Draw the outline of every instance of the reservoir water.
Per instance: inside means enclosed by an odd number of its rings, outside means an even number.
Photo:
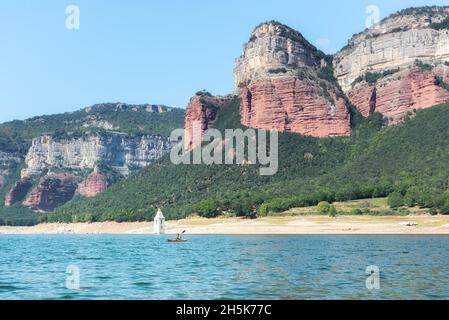
[[[139,235],[0,235],[0,299],[272,299],[449,299],[449,236],[211,236],[186,236],[190,240],[185,243],[166,243],[167,236]]]

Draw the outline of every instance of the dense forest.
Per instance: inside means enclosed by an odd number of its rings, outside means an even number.
[[[181,218],[193,213],[211,217],[226,212],[240,216],[254,216],[283,211],[293,207],[317,205],[320,201],[336,201],[389,196],[391,206],[396,207],[404,205],[429,208],[430,212],[449,213],[449,173],[447,169],[449,162],[449,124],[447,120],[449,104],[445,104],[417,112],[416,117],[408,119],[401,125],[386,127],[381,116],[377,113],[367,120],[357,116],[351,137],[321,139],[306,137],[287,133],[279,134],[279,172],[273,176],[260,176],[256,165],[173,165],[168,157],[148,167],[141,172],[115,185],[95,198],[74,200],[55,212],[41,216],[42,221],[101,221],[108,220],[123,221],[151,219],[159,206],[170,219]],[[235,99],[231,104],[221,110],[214,127],[218,129],[241,127],[239,120],[239,100]]]

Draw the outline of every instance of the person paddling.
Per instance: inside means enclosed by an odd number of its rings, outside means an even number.
[[[177,233],[176,240],[182,240],[181,237],[181,235],[185,233],[186,231],[187,230],[183,230],[182,233]]]
[[[184,230],[183,232],[179,233],[176,234],[176,238],[172,239],[167,239],[168,242],[186,242],[187,240],[181,238],[181,235],[185,233],[186,231]]]

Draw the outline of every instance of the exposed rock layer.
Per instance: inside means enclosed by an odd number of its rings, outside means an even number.
[[[92,169],[100,162],[106,165],[113,167],[124,175],[128,174],[131,167],[143,167],[155,161],[171,150],[171,145],[168,138],[159,136],[152,136],[132,137],[118,134],[103,136],[91,136],[83,138],[64,139],[60,140],[54,138],[50,136],[43,136],[33,139],[32,144],[25,159],[26,167],[22,172],[22,177],[37,175],[41,174],[45,168],[61,168],[78,170],[87,169]]]
[[[76,178],[72,175],[66,174],[50,174],[41,178],[38,185],[29,193],[26,199],[23,203],[24,206],[36,211],[50,211],[64,204],[72,199],[77,188]]]
[[[374,112],[378,112],[387,117],[392,124],[399,122],[406,116],[412,114],[417,110],[431,107],[435,105],[449,101],[449,92],[436,84],[436,76],[434,72],[422,70],[419,66],[401,71],[378,80],[376,84],[370,84],[365,81],[357,84],[349,91],[348,96],[351,101],[365,117],[369,116]]]
[[[447,81],[449,68],[447,64],[449,60],[449,30],[444,28],[439,29],[434,27],[434,23],[440,23],[449,16],[449,8],[422,8],[408,9],[385,19],[378,25],[353,37],[345,48],[334,56],[334,73],[341,86],[357,109],[366,117],[375,111],[379,112],[390,120],[393,124],[401,121],[407,114],[412,114],[417,110],[431,107],[437,104],[449,101],[448,91],[437,84],[437,76]],[[376,83],[359,82],[360,78],[365,76],[369,73],[380,78]],[[400,71],[393,74],[385,75],[396,70]],[[419,64],[426,68],[418,68]]]
[[[96,172],[92,172],[87,178],[87,179],[80,184],[78,188],[78,191],[80,195],[87,197],[92,197],[105,190],[108,188],[108,180],[106,176],[100,173]]]
[[[309,43],[304,38],[300,33],[286,26],[276,22],[269,22],[260,25],[254,30],[248,43],[245,44],[242,55],[236,61],[234,71],[236,94],[240,85],[244,85],[256,80],[264,80],[268,78],[279,76],[295,76],[300,68],[309,67],[317,67],[321,66],[324,55]]]
[[[5,198],[4,207],[8,207],[14,204],[23,200],[33,185],[31,180],[27,178],[22,178],[24,179],[19,180],[14,186],[7,194]]]
[[[349,112],[344,99],[341,98],[340,89],[331,80],[322,78],[322,73],[327,67],[329,62],[324,55],[304,39],[300,33],[276,22],[270,22],[261,25],[255,29],[250,40],[245,46],[242,56],[236,61],[235,72],[235,92],[242,98],[241,123],[249,127],[286,132],[293,132],[309,136],[319,137],[342,136],[349,135],[351,131]]]
[[[198,146],[201,142],[201,138],[205,130],[209,129],[216,119],[219,110],[231,102],[233,96],[212,96],[205,94],[197,95],[192,98],[186,108],[185,115],[185,129],[184,146],[185,150],[191,150]]]
[[[321,137],[343,136],[350,134],[350,117],[343,98],[337,98],[335,92],[329,92],[331,99],[324,97],[322,87],[291,77],[254,81],[249,86],[240,88],[240,94],[242,98],[241,123],[249,127],[286,132],[293,132],[308,136]]]
[[[416,59],[429,63],[444,61],[449,61],[449,33],[448,29],[436,30],[429,27],[431,23],[440,22],[449,15],[449,8],[441,9],[408,11],[404,14],[398,14],[385,20],[375,27],[356,35],[349,41],[348,46],[336,54],[334,60],[335,74],[342,88],[345,92],[349,91],[354,80],[368,72],[380,72],[390,69],[411,67]]]

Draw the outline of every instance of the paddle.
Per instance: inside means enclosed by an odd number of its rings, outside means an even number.
[[[187,230],[183,230],[181,233],[177,234],[176,240],[177,239],[181,239],[181,235],[183,235],[186,231]]]

